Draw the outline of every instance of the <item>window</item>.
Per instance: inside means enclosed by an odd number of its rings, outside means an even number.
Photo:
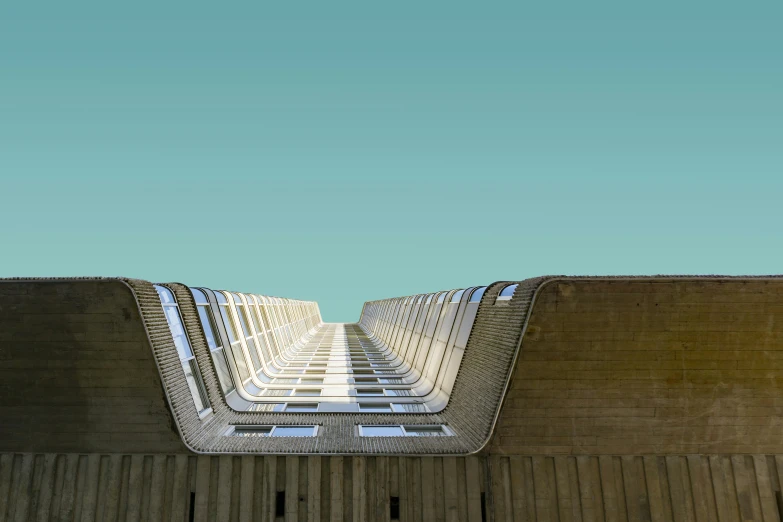
[[[220,313],[224,323],[225,328],[229,338],[231,353],[235,362],[239,375],[240,379],[244,382],[251,378],[244,355],[240,343],[238,329],[233,318],[226,298],[222,292],[214,292],[215,296],[219,304]]]
[[[385,426],[379,426],[359,425],[359,435],[363,437],[387,437],[392,436],[403,437],[423,437],[446,436],[451,436],[454,434],[449,429],[442,425],[411,425],[397,426],[393,425]]]
[[[321,389],[307,389],[301,388],[303,389],[298,389],[295,391],[295,395],[300,396],[319,396],[323,393]]]
[[[476,302],[480,302],[481,298],[483,295],[486,289],[486,287],[480,287],[473,291],[470,298],[469,302],[473,303]]]
[[[359,412],[392,412],[391,404],[388,403],[384,404],[359,403]]]
[[[236,425],[228,434],[233,436],[250,437],[285,437],[289,436],[298,437],[312,437],[317,436],[317,426],[271,426],[249,425]]]
[[[285,412],[317,412],[319,405],[316,403],[288,403],[285,408]]]
[[[259,356],[249,324],[246,308],[238,294],[232,294],[234,299],[237,315],[239,319],[242,332],[245,339],[248,351],[255,369],[257,371],[261,369],[261,363]]]
[[[172,292],[163,286],[154,285],[160,298],[164,313],[182,365],[183,371],[197,410],[201,415],[209,410],[206,392],[199,369],[182,321],[176,301]]]
[[[507,301],[512,299],[514,293],[518,286],[518,284],[513,284],[507,286],[502,289],[500,293],[496,299],[496,302],[501,301]]]
[[[415,392],[410,389],[406,388],[401,388],[399,389],[388,389],[386,390],[386,394],[390,396],[413,396]]]
[[[401,426],[373,426],[359,425],[359,435],[363,437],[378,437],[401,436],[405,436]]]
[[[214,317],[210,306],[205,294],[201,291],[196,289],[191,289],[197,308],[198,313],[212,357],[221,387],[224,394],[228,394],[235,389],[231,376],[227,361],[218,332]]]
[[[272,426],[235,426],[232,434],[233,436],[248,437],[269,437],[274,427]]]
[[[423,426],[407,425],[402,427],[405,430],[406,436],[431,437],[436,436],[450,436],[451,434],[444,426],[438,425]]]
[[[384,389],[368,388],[360,388],[356,390],[356,396],[384,396]]]
[[[458,303],[464,292],[464,290],[460,290],[456,292],[455,292],[452,297],[450,301],[450,303]]]
[[[281,403],[253,403],[248,407],[247,411],[279,412],[284,410],[285,404]]]
[[[317,435],[317,426],[276,426],[272,432],[271,437],[313,437]]]

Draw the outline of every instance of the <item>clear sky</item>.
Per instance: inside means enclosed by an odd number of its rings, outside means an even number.
[[[5,2],[0,8],[0,276],[118,275],[318,300],[326,321],[355,321],[365,300],[548,274],[780,274],[783,266],[783,11],[782,1],[530,2],[458,1],[374,2]]]

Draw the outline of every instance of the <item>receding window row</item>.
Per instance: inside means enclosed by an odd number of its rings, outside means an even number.
[[[418,396],[425,397],[432,411],[437,411],[445,407],[458,371],[478,309],[486,287],[469,288],[367,302],[364,307],[359,324],[369,337],[381,343],[395,354],[405,370],[398,373],[397,378],[402,378]]]
[[[361,437],[432,437],[453,436],[452,430],[444,425],[372,425],[362,424],[357,426],[357,435]],[[319,433],[318,425],[234,425],[225,434],[229,436],[246,437],[316,437]]]
[[[262,333],[264,354],[271,360],[275,351],[279,354],[321,324],[317,303],[243,294],[243,300],[236,294],[230,293],[235,303],[235,311],[228,310],[228,300],[222,292],[211,292],[216,302],[210,303],[206,289],[191,289],[195,300],[200,321],[223,393],[228,397],[235,391],[238,382],[250,381],[249,367],[260,366],[259,352],[254,341]],[[185,378],[193,398],[195,407],[201,416],[207,415],[211,410],[202,376],[174,294],[170,289],[160,285],[155,285],[176,348],[181,360]],[[213,312],[215,304],[219,311],[220,323]],[[225,350],[227,344],[233,354],[230,360]],[[247,352],[241,344],[240,334],[246,344]],[[250,323],[254,325],[255,331],[250,329]]]
[[[357,425],[358,435],[362,437],[425,437],[452,436],[453,432],[446,426],[442,425]]]
[[[426,412],[426,406],[419,404],[403,404],[379,402],[377,403],[368,403],[361,402],[347,406],[358,409],[353,410],[345,410],[348,412],[353,411],[357,411],[361,413],[397,413]],[[311,403],[300,402],[296,403],[264,403],[256,404],[248,411],[289,412],[294,412],[298,413],[307,412],[312,413],[321,411],[322,403]]]
[[[318,434],[318,425],[304,425],[300,426],[288,425],[235,425],[225,434],[229,436],[246,437],[316,437]]]
[[[469,336],[478,306],[486,287],[474,287],[463,290],[425,294],[365,303],[359,325],[322,325],[317,303],[288,300],[256,295],[191,288],[200,320],[223,393],[228,397],[241,386],[243,401],[264,402],[275,396],[312,396],[315,404],[341,397],[388,397],[407,408],[392,411],[421,411],[422,401],[413,397],[425,397],[427,404],[433,397],[445,406]],[[202,415],[209,412],[209,404],[199,370],[173,293],[164,287],[157,286],[158,291],[196,408]],[[267,412],[267,405],[279,412],[277,403],[254,404],[246,403],[240,408]],[[310,403],[292,403],[282,406],[283,411],[308,411]],[[501,290],[498,301],[510,301],[517,286],[509,285]],[[359,411],[387,411],[385,406],[359,404]],[[322,385],[330,388],[312,388],[307,386]],[[294,385],[292,389],[281,388],[280,385]],[[373,388],[377,384],[395,386]]]

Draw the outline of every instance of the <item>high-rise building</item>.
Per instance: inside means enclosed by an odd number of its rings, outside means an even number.
[[[0,520],[10,520],[412,520],[523,521],[532,520],[778,520],[783,509],[783,392],[783,277],[662,276],[652,277],[572,277],[552,276],[365,302],[357,323],[323,323],[317,302],[122,278],[4,279],[0,284]]]

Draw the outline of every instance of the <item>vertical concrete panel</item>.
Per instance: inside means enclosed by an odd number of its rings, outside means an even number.
[[[467,500],[468,518],[469,522],[482,522],[481,497],[481,477],[480,470],[481,462],[479,458],[472,456],[465,458],[466,474],[466,482]]]
[[[79,455],[69,454],[65,458],[65,466],[61,493],[60,497],[59,514],[61,520],[71,520],[74,515],[74,500],[77,475],[79,463]]]
[[[308,492],[307,505],[307,522],[320,522],[321,518],[321,513],[320,509],[321,503],[321,465],[322,461],[320,456],[312,456],[307,459]]]
[[[343,457],[339,456],[331,457],[330,461],[331,509],[330,518],[331,522],[342,522],[343,518]]]
[[[459,522],[458,483],[459,476],[458,471],[457,457],[443,457],[443,464],[444,489],[445,509],[445,518],[447,522]]]
[[[753,461],[757,485],[759,496],[763,522],[780,522],[778,514],[778,507],[776,501],[766,457],[762,455],[753,455]]]
[[[666,456],[667,474],[669,483],[672,506],[672,510],[675,522],[695,522],[695,518],[693,502],[691,494],[691,485],[686,461],[684,457],[674,456]]]
[[[668,494],[668,489],[662,486],[659,469],[658,457],[646,456],[643,459],[643,463],[650,510],[650,518],[651,522],[663,522],[672,519],[671,511],[666,509],[666,503],[664,499],[664,494]]]
[[[375,511],[375,520],[378,522],[390,522],[389,493],[389,457],[379,455],[376,459],[376,480]]]
[[[580,487],[580,501],[582,508],[582,514],[584,522],[599,522],[604,520],[603,499],[598,459],[594,457],[581,456],[576,458],[578,476]],[[534,520],[531,516],[529,520]]]
[[[352,458],[352,501],[353,505],[352,510],[353,518],[354,522],[363,522],[367,520],[366,509],[367,504],[366,483],[366,458],[357,456]]]
[[[9,519],[18,522],[23,522],[27,520],[32,489],[32,480],[34,457],[32,454],[24,454],[21,458],[21,464],[18,472],[14,473],[13,479],[14,483],[12,487],[12,496],[9,503]]]
[[[299,460],[297,456],[285,456],[286,475],[285,490],[286,494],[285,509],[285,522],[297,522],[298,518],[298,508]]]
[[[56,471],[56,463],[57,455],[53,454],[46,454],[44,457],[44,468],[41,479],[41,483],[37,505],[36,520],[40,522],[49,520],[55,483]]]
[[[535,456],[532,458],[533,464],[533,474],[535,482],[535,496],[537,520],[544,522],[558,522],[559,514],[557,494],[557,486],[555,476],[554,459],[550,457]]]
[[[751,477],[752,467],[749,471],[746,462],[746,457],[743,455],[736,455],[731,457],[731,461],[733,470],[739,508],[742,521],[757,521],[762,520],[761,511],[757,493],[755,490],[755,476]]]
[[[196,478],[195,501],[193,509],[195,522],[209,522],[209,496],[211,469],[211,457],[202,455],[197,457]]]
[[[618,491],[617,484],[618,477],[615,476],[615,468],[612,456],[599,456],[599,464],[601,483],[601,487],[604,503],[604,511],[607,522],[627,522],[627,516],[625,508],[624,495],[624,491]]]
[[[709,469],[709,463],[706,457],[702,456],[690,455],[687,459],[694,501],[694,508],[697,522],[709,522],[716,521],[718,518],[713,486]]]
[[[192,507],[190,505],[191,490],[188,482],[189,458],[185,455],[177,455],[174,459],[174,468],[170,518],[171,522],[184,522],[189,515],[191,509],[193,509],[195,515],[199,500],[199,494],[198,487],[193,490],[196,498]],[[200,456],[196,461],[197,467],[202,461]],[[198,471],[195,472],[198,480]],[[205,457],[205,461],[208,465],[208,461]]]
[[[626,502],[626,506],[629,522],[649,522],[651,518],[649,503],[643,467],[643,462],[641,457],[625,456],[620,459],[622,469],[622,473]]]
[[[421,482],[422,486],[421,495],[423,499],[422,506],[422,516],[424,521],[436,521],[435,502],[434,498],[435,494],[434,482],[435,480],[434,463],[434,457],[423,457],[420,459],[421,465]]]
[[[253,495],[254,489],[255,467],[255,456],[243,456],[241,459],[241,472],[240,483],[234,487],[238,486],[240,491],[239,500],[239,522],[251,522],[253,519],[253,507],[254,499]]]

